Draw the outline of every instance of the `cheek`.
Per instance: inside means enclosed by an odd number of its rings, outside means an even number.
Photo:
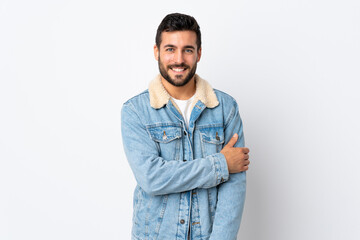
[[[164,54],[166,55],[162,55],[161,58],[163,63],[166,64],[171,63],[172,59],[172,55],[168,54]]]
[[[196,64],[197,60],[197,56],[189,56],[189,57],[185,59],[185,62],[190,65],[192,65]]]

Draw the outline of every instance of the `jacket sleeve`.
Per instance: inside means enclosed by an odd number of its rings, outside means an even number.
[[[176,160],[162,158],[159,153],[158,147],[148,134],[145,126],[141,121],[138,113],[131,102],[128,102],[123,105],[121,113],[121,127],[124,150],[128,161],[138,184],[146,193],[153,195],[160,195],[186,191],[197,188],[208,188],[216,186],[229,178],[228,168],[224,155],[220,153],[210,155],[205,158],[200,158],[195,161],[189,161],[185,162]]]
[[[230,174],[229,180],[223,183],[218,186],[218,197],[212,233],[209,240],[216,240],[220,239],[229,240],[236,240],[237,235],[240,225],[245,200],[246,186],[246,171],[234,174]],[[234,147],[244,147],[244,137],[242,123],[238,110],[238,107],[235,101],[235,105],[232,110],[228,119],[225,130],[225,142],[227,143],[233,135],[238,132],[239,138]]]

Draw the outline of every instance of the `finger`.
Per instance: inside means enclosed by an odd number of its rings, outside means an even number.
[[[249,159],[249,155],[248,154],[244,154],[244,159],[247,160]]]
[[[243,153],[247,154],[248,152],[249,154],[249,148],[244,148],[246,147],[242,148],[241,148]]]
[[[245,160],[244,162],[244,166],[248,166],[250,163],[250,161],[249,160]]]
[[[250,168],[248,166],[244,166],[242,169],[244,170],[242,171],[246,171]]]
[[[231,139],[229,141],[225,147],[233,147],[236,143],[238,139],[238,134],[235,133]]]

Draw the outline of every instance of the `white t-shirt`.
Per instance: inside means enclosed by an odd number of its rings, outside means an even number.
[[[173,98],[172,98],[173,100],[179,108],[185,121],[186,127],[188,128],[191,113],[190,108],[191,104],[193,100],[194,96],[189,99],[185,100],[180,100]]]

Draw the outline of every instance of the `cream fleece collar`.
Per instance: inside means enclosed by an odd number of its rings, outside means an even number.
[[[207,81],[201,78],[195,73],[196,90],[192,106],[199,100],[208,108],[212,108],[216,107],[219,103],[213,89]],[[161,108],[171,100],[171,96],[169,94],[166,90],[161,82],[161,76],[160,74],[151,81],[149,86],[150,104],[153,108],[157,109]]]

